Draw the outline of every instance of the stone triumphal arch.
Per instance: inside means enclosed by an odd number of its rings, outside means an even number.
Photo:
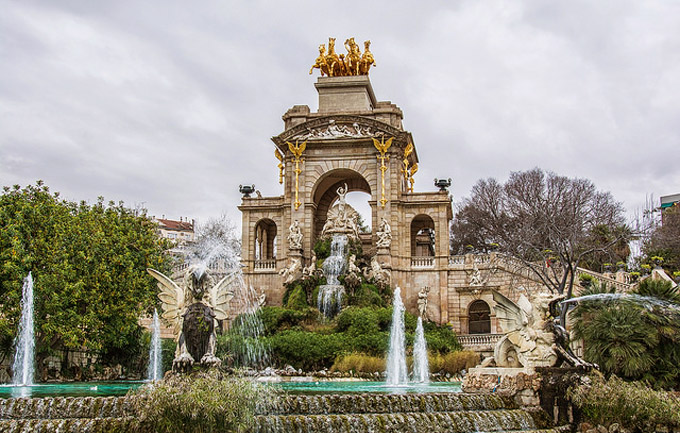
[[[451,200],[447,190],[448,182],[437,182],[433,191],[419,192],[414,189],[419,162],[418,149],[411,133],[403,128],[403,111],[390,101],[377,101],[367,74],[337,76],[329,73],[318,78],[315,84],[318,95],[318,110],[313,112],[306,105],[295,105],[283,115],[283,131],[272,139],[283,194],[273,197],[251,196],[251,188],[245,188],[240,209],[242,213],[242,265],[246,282],[264,296],[268,305],[281,305],[285,290],[284,282],[302,275],[312,262],[313,246],[324,230],[336,231],[337,203],[344,205],[344,197],[348,192],[359,191],[368,195],[371,231],[355,235],[362,243],[364,254],[371,256],[371,272],[389,275],[391,287],[399,286],[405,306],[411,312],[440,323],[447,323],[461,335],[461,341],[491,347],[500,330],[494,312],[493,289],[515,300],[524,292],[540,286],[540,282],[517,262],[496,253],[449,255],[449,224],[452,218]],[[325,64],[321,62],[321,71],[332,72]]]

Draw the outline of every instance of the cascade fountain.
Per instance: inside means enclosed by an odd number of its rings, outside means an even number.
[[[242,306],[240,309],[241,313],[235,319],[229,330],[230,335],[237,337],[230,340],[229,352],[233,355],[234,366],[261,368],[269,365],[269,348],[260,337],[264,334],[264,326],[261,319],[260,311],[261,301],[253,287],[248,287],[240,280],[237,297]]]
[[[344,288],[339,282],[338,278],[345,269],[345,254],[347,242],[347,235],[333,235],[332,239],[330,256],[324,261],[322,266],[324,275],[326,278],[327,284],[320,286],[317,301],[318,307],[325,317],[331,317],[339,312],[341,308],[342,298],[344,292]]]
[[[149,362],[147,370],[147,379],[150,381],[156,381],[161,380],[163,375],[162,360],[162,353],[160,333],[160,322],[156,308],[154,310],[152,325],[152,334],[149,352]]]
[[[429,383],[429,366],[427,348],[427,344],[425,338],[422,317],[418,317],[415,338],[413,352],[413,368],[412,379],[414,382],[425,383]]]
[[[13,373],[13,384],[18,385],[29,386],[33,384],[34,372],[34,353],[35,349],[34,330],[34,309],[33,286],[33,279],[30,271],[28,275],[24,280],[22,291],[21,312],[21,319],[16,340],[16,350],[12,369]]]
[[[406,363],[405,348],[405,336],[404,313],[405,309],[400,294],[400,288],[398,287],[394,291],[392,322],[390,332],[389,347],[387,361],[386,381],[387,385],[406,385],[408,381],[408,375]]]

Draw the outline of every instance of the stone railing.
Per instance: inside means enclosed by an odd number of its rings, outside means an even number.
[[[504,334],[470,334],[468,335],[458,335],[458,340],[461,345],[465,348],[481,347],[479,346],[493,348],[499,339],[503,337]]]
[[[225,261],[219,260],[208,265],[208,269],[215,274],[226,274],[231,270],[227,266]],[[173,267],[173,272],[183,272],[191,266],[191,263],[185,262]]]
[[[256,270],[267,271],[272,271],[276,270],[276,259],[268,259],[266,260],[256,260],[254,264],[254,269]]]
[[[422,256],[420,257],[412,257],[411,260],[411,267],[416,268],[433,268],[434,266],[434,257],[430,256]]]
[[[449,265],[463,265],[465,262],[465,256],[463,255],[451,255],[453,256],[449,256]]]
[[[578,275],[587,275],[591,276],[597,280],[600,284],[604,284],[611,287],[614,286],[617,292],[627,292],[632,288],[630,283],[621,282],[603,275],[603,274],[579,267],[576,271]],[[574,283],[578,284],[578,280]],[[626,281],[629,281],[628,277]]]

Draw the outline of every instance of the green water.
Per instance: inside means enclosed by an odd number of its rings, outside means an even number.
[[[135,389],[144,384],[146,382],[138,381],[120,381],[116,382],[92,382],[80,383],[76,382],[68,383],[52,383],[36,384],[28,386],[0,385],[0,398],[39,397],[71,397],[76,396],[80,397],[93,396],[116,396],[125,395],[131,389]]]
[[[411,384],[407,386],[388,386],[384,382],[362,381],[320,381],[298,382],[276,382],[272,386],[281,388],[290,394],[312,394],[351,393],[368,393],[397,394],[461,392],[460,382],[434,382],[427,384]],[[41,397],[77,397],[100,396],[123,396],[130,390],[136,389],[145,383],[141,381],[117,381],[119,382],[55,383],[47,383],[28,386],[0,385],[0,398]]]
[[[461,392],[461,386],[460,382],[432,382],[428,384],[411,384],[404,386],[392,386],[388,385],[384,382],[362,381],[315,381],[311,382],[282,382],[274,384],[291,394],[318,394],[341,393],[375,393],[398,394],[431,393]]]

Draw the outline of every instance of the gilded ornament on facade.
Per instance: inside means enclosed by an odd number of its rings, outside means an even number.
[[[414,177],[413,179],[414,174],[418,171],[418,165],[417,163],[413,163],[410,170],[408,182],[410,183],[409,192],[413,193],[413,186],[415,182]]]
[[[346,40],[344,44],[347,54],[337,54],[335,51],[335,38],[329,38],[328,45],[328,49],[324,43],[319,46],[319,55],[310,69],[310,76],[314,69],[319,69],[322,76],[345,76],[368,75],[371,66],[377,66],[373,55],[370,51],[370,40],[364,41],[364,50],[363,54],[353,37]]]
[[[295,178],[295,203],[294,201],[295,210],[297,210],[302,203],[299,200],[299,175],[302,171],[300,167],[300,163],[304,163],[304,158],[301,158],[301,156],[304,151],[306,147],[307,142],[306,141],[300,144],[296,141],[294,146],[291,142],[286,142],[290,150],[294,157],[295,169],[294,168]]]
[[[404,178],[407,182],[408,181],[409,175],[409,163],[408,158],[413,151],[414,149],[413,143],[409,142],[406,147],[404,151],[404,157],[402,161],[403,163],[404,167],[402,170],[403,175],[404,173]]]
[[[279,183],[281,184],[283,183],[284,169],[284,157],[281,153],[277,147],[275,150],[275,157],[279,160],[279,164],[277,166],[279,169]]]
[[[390,147],[394,138],[393,136],[386,141],[384,135],[379,142],[376,138],[372,138],[375,147],[378,151],[377,159],[381,164],[380,168],[381,172],[381,183],[382,181],[381,198],[380,202],[383,208],[387,202],[385,195],[385,171],[387,170],[387,166],[385,165],[385,161],[389,159],[389,155],[385,154]]]

